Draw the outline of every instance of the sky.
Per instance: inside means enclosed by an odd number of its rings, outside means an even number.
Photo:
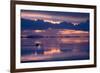
[[[60,24],[62,22],[67,22],[71,23],[75,25],[77,25],[81,23],[86,22],[88,19],[89,21],[89,13],[81,13],[77,12],[79,13],[73,12],[62,12],[48,11],[43,11],[29,10],[21,10],[21,18],[31,20],[36,20],[34,21],[40,20],[44,20],[44,22],[49,22],[53,24]]]

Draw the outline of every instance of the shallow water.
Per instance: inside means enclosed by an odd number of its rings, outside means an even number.
[[[89,59],[89,36],[87,35],[88,33],[79,32],[78,30],[77,34],[75,30],[75,33],[69,33],[68,35],[69,30],[67,31],[66,29],[67,33],[68,34],[58,34],[59,31],[61,31],[61,30],[57,31],[59,30],[56,31],[53,30],[49,31],[51,30],[47,31],[40,32],[38,33],[34,31],[36,30],[30,30],[32,31],[25,32],[23,33],[22,31],[22,35],[24,35],[24,37],[21,37],[21,62],[36,62],[51,61],[60,61],[67,60],[65,61],[70,60],[84,60]],[[38,42],[39,46],[36,45]]]

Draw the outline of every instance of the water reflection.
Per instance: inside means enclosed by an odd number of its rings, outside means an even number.
[[[49,61],[53,61],[70,60],[82,60],[89,59],[89,33],[85,31],[73,30],[54,30],[48,29],[50,30],[28,30],[22,31],[21,40],[21,62],[34,62]],[[38,39],[37,37],[38,35]],[[43,37],[40,37],[41,36]]]

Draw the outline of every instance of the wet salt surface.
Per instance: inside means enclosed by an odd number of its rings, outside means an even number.
[[[70,60],[84,60],[89,59],[89,37],[87,35],[87,31],[86,33],[80,32],[78,30],[77,34],[76,31],[72,33],[68,33],[68,32],[67,30],[67,34],[53,34],[57,32],[48,33],[50,32],[46,31],[46,33],[42,32],[38,33],[35,33],[35,31],[31,31],[34,32],[30,35],[34,35],[38,34],[36,35],[49,36],[74,36],[72,37],[67,37],[53,38],[47,37],[49,38],[32,38],[34,37],[29,38],[23,37],[25,38],[21,38],[21,61],[22,63],[29,62],[38,62],[53,61],[62,61],[67,60],[65,61]],[[39,42],[41,43],[39,44],[42,44],[38,50],[38,47],[36,45],[37,40]],[[30,32],[22,34],[23,35],[29,35]]]

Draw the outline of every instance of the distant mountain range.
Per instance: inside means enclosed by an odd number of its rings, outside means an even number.
[[[44,30],[49,28],[54,29],[71,29],[78,30],[89,31],[89,20],[83,23],[81,23],[78,25],[76,25],[76,26],[71,23],[63,22],[62,22],[59,24],[54,24],[47,22],[42,21],[44,20],[39,20],[35,21],[26,19],[21,19],[21,29],[23,30],[28,29],[37,30],[35,29],[40,29],[40,30],[44,29]]]

